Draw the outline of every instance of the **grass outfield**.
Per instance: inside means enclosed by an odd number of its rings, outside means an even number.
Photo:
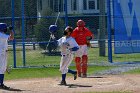
[[[8,80],[18,79],[33,78],[40,78],[55,77],[61,77],[61,74],[58,67],[53,68],[49,67],[51,68],[24,68],[12,69],[11,74],[7,74],[6,72],[5,76],[5,79]],[[113,67],[103,66],[89,66],[88,69],[88,75],[91,75],[95,72],[104,70],[112,68]],[[70,67],[71,69],[75,69],[75,67]],[[69,73],[68,75],[70,75]]]
[[[127,72],[124,73],[126,74],[140,74],[140,68],[132,70],[131,70]]]
[[[26,60],[24,61],[26,61],[25,65],[28,66],[38,66],[47,65],[51,65],[55,64],[58,65],[60,61],[60,57],[62,56],[48,56],[41,53],[42,51],[41,49],[37,48],[36,50],[28,49],[26,49],[25,54],[26,52],[25,56]],[[134,62],[139,62],[140,58],[140,54],[113,54],[113,62],[131,62],[136,61]],[[108,62],[108,56],[103,57],[99,56],[99,48],[89,48],[89,56],[88,54],[89,63],[104,63]],[[22,49],[18,49],[17,47],[16,51],[17,49],[16,54],[16,61],[17,61],[16,65],[19,66],[23,66],[23,53]],[[8,64],[13,66],[13,51],[10,49],[8,52]],[[107,51],[108,51],[106,48],[106,55],[108,55]]]

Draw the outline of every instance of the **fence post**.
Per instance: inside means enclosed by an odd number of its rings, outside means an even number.
[[[99,22],[99,30],[100,28],[98,35],[99,33],[99,56],[105,56],[105,51],[106,53],[105,49],[106,45],[105,47],[105,35],[106,29],[105,25],[106,27],[105,14],[105,0],[99,0],[99,7],[100,11]]]
[[[15,19],[14,8],[14,4],[15,6],[14,0],[12,0],[11,4],[12,8],[12,24],[14,35],[15,33],[14,27],[15,25]],[[14,61],[14,68],[16,68],[16,47],[15,43],[16,43],[14,38],[13,43],[13,55],[14,59],[13,57]]]
[[[65,5],[64,3],[65,7],[64,6],[65,9],[65,27],[68,26],[68,21],[67,8],[67,0],[65,0]]]
[[[24,0],[21,0],[21,9],[22,21],[22,41],[23,53],[23,66],[26,66],[25,59],[25,35],[24,22],[24,18],[25,20],[24,15]]]
[[[107,0],[107,21],[108,35],[108,60],[111,64],[113,62],[112,59],[112,43],[111,30],[111,9],[109,8],[111,8],[110,4],[110,0]]]

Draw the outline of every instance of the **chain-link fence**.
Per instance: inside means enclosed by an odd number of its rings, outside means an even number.
[[[50,25],[55,24],[59,11],[60,13],[57,23],[58,29],[56,34],[55,35],[56,39],[59,39],[63,34],[64,28],[68,25],[72,26],[74,29],[76,26],[76,22],[80,19],[84,20],[86,24],[86,27],[90,29],[94,35],[94,40],[90,42],[92,46],[93,47],[89,48],[89,64],[100,63],[107,63],[108,61],[108,40],[107,25],[108,27],[107,20],[107,0],[0,0],[1,4],[2,4],[0,10],[0,22],[3,22],[13,26],[14,28],[15,35],[15,39],[13,42],[9,42],[9,58],[8,56],[9,65],[14,65],[12,66],[17,67],[32,66],[30,67],[39,66],[54,66],[59,65],[60,57],[61,57],[59,49],[51,44],[47,45],[50,38],[49,27]],[[119,61],[120,60],[116,57],[120,56],[115,54],[115,61]]]

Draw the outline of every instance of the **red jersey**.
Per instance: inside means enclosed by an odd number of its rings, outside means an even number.
[[[78,44],[79,45],[83,45],[87,44],[87,40],[86,37],[88,36],[92,36],[93,35],[89,29],[85,27],[84,26],[83,30],[79,30],[77,26],[73,31],[74,32],[70,35],[74,38],[75,38],[75,39]]]

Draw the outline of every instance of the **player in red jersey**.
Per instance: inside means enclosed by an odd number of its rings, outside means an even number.
[[[75,55],[75,59],[76,67],[78,72],[78,76],[81,77],[81,76],[83,77],[87,77],[87,66],[88,58],[87,54],[88,56],[88,50],[87,52],[88,47],[90,44],[90,40],[93,39],[93,35],[91,31],[87,28],[85,26],[85,22],[82,20],[78,20],[77,25],[78,26],[74,29],[72,34],[70,35],[75,38],[76,41],[79,46],[80,47],[78,51],[76,51]]]

